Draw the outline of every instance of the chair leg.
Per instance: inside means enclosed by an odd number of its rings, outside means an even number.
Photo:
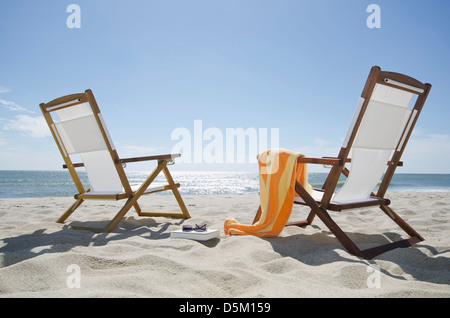
[[[165,177],[169,184],[171,188],[172,192],[175,197],[180,208],[182,212],[182,217],[186,219],[187,219],[191,218],[189,213],[182,198],[174,181],[166,165],[163,169],[163,174],[164,172]]]
[[[252,224],[253,225],[257,222],[259,221],[260,217],[261,217],[262,211],[261,205],[260,205],[255,216],[253,221]]]
[[[144,217],[168,217],[188,219],[191,217],[184,202],[178,190],[179,185],[175,183],[167,167],[167,163],[164,159],[164,161],[159,161],[158,166],[152,174],[155,174],[155,178],[162,170],[168,183],[168,189],[166,190],[171,190],[180,208],[181,212],[152,212],[142,211],[140,207],[136,201],[133,205],[135,208],[138,215]],[[143,189],[145,190],[151,182]]]
[[[178,190],[179,185],[175,184],[167,168],[167,161],[164,160],[159,161],[157,166],[146,180],[142,184],[138,190],[133,195],[128,198],[126,202],[104,230],[84,227],[73,227],[76,229],[93,231],[94,232],[111,232],[118,224],[130,209],[134,207],[139,216],[146,216],[155,217],[159,216],[163,217],[190,218],[189,213],[184,203]],[[137,201],[149,186],[161,172],[162,170],[165,176],[181,210],[181,212],[143,212]],[[58,220],[59,223],[63,223],[72,212],[80,206],[84,199],[78,199]]]
[[[366,259],[370,259],[394,249],[399,248],[405,248],[410,247],[422,241],[415,237],[411,237],[411,238],[398,241],[386,244],[372,248],[368,249],[362,251],[363,256],[362,257]]]
[[[387,206],[379,206],[383,211],[410,236],[410,238],[364,250],[360,250],[355,244],[342,230],[333,220],[324,207],[318,205],[317,203],[302,186],[297,183],[296,186],[296,192],[302,197],[305,202],[311,209],[310,215],[308,216],[308,220],[296,223],[307,225],[309,221],[313,219],[314,215],[317,215],[321,220],[336,237],[340,242],[351,254],[367,259],[371,259],[392,249],[409,247],[423,240],[423,238],[410,226],[391,209]]]
[[[287,222],[286,226],[296,226],[303,227],[309,225],[311,225],[314,219],[316,214],[315,214],[313,210],[311,210],[306,220],[302,221]]]
[[[315,213],[336,237],[347,250],[354,255],[361,257],[364,257],[362,252],[355,244],[342,230],[334,221],[325,209],[321,207],[317,206],[318,207],[312,209]]]
[[[175,184],[175,183],[166,165],[162,169],[162,170],[168,183],[168,189],[166,190],[171,190],[177,202],[181,212],[149,212],[139,211],[138,214],[139,216],[150,217],[170,217],[183,219],[187,219],[191,218],[186,206],[178,190],[179,184]]]
[[[123,218],[125,215],[134,204],[134,203],[137,199],[136,196],[132,196],[134,197],[130,197],[125,204],[108,225],[105,229],[104,232],[111,232]]]
[[[81,205],[84,200],[82,199],[77,199],[74,204],[66,210],[66,212],[55,222],[60,223],[64,223],[65,220]]]
[[[140,213],[142,210],[139,204],[137,202],[133,205],[136,212],[140,217]]]
[[[411,238],[398,241],[371,248],[364,250],[360,250],[332,219],[326,211],[325,209],[319,208],[316,213],[322,221],[330,230],[347,250],[354,255],[361,257],[365,259],[371,259],[379,255],[387,252],[394,249],[399,248],[406,248],[418,243],[424,239],[419,236],[421,235],[411,237]],[[399,217],[394,213],[398,218],[400,220],[405,223],[400,228],[405,229],[407,225],[412,231],[416,232]]]
[[[384,211],[382,212],[384,212],[411,237],[415,237],[421,241],[424,241],[424,238],[414,230],[411,226],[392,210],[389,206],[383,205],[379,207]]]
[[[136,193],[128,198],[126,203],[116,215],[106,228],[104,232],[111,232],[117,225],[129,210],[132,206],[136,206],[137,201],[166,165],[168,163],[165,161],[160,161],[157,166],[150,175],[143,183],[136,192]],[[137,211],[141,208],[137,205],[138,207]],[[140,210],[137,214],[141,214]]]

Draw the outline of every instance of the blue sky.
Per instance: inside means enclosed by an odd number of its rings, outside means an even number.
[[[38,0],[2,0],[0,4],[0,169],[61,169],[62,160],[40,113],[39,104],[61,96],[92,89],[121,157],[170,153],[178,142],[170,137],[176,128],[185,128],[193,133],[195,120],[201,120],[203,129],[216,128],[224,134],[227,128],[264,129],[278,128],[281,147],[304,153],[309,156],[332,156],[338,153],[371,66],[378,65],[384,70],[403,73],[434,85],[403,159],[406,165],[398,172],[450,173],[450,107],[447,94],[450,88],[450,39],[448,35],[450,2],[445,0],[418,1],[414,0],[379,1],[347,0],[119,0]],[[257,170],[256,164],[205,164],[182,163],[173,167],[179,170]],[[70,14],[65,10],[72,2],[81,8],[81,28],[68,29],[66,21]],[[365,10],[373,2],[381,7],[381,28],[369,29],[366,22],[370,14]]]

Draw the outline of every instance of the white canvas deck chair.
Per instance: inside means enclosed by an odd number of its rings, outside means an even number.
[[[106,232],[113,230],[133,205],[139,216],[189,218],[190,216],[178,190],[179,184],[175,184],[167,167],[175,158],[180,157],[180,154],[174,154],[121,159],[118,155],[91,90],[86,90],[85,93],[69,95],[54,100],[48,103],[39,104],[41,109],[65,163],[63,167],[67,168],[79,193],[74,196],[76,201],[56,222],[63,223],[81,204],[85,200],[97,199],[110,200],[119,200],[126,199],[126,202],[109,224],[104,230]],[[177,201],[181,212],[143,212],[137,201],[143,195],[157,192],[171,190]],[[123,164],[147,160],[157,160],[157,166],[144,182],[138,186],[131,186],[124,171]],[[90,188],[85,190],[75,168],[85,166],[89,182]],[[148,187],[162,171],[169,184],[159,187]],[[83,163],[73,163],[71,157],[76,154],[80,156]],[[102,231],[97,229],[88,229],[94,231]]]
[[[397,166],[402,165],[400,159],[431,88],[430,84],[424,84],[410,77],[398,73],[384,72],[375,65],[371,70],[347,134],[337,157],[309,158],[299,158],[298,162],[331,165],[331,170],[322,188],[314,190],[311,196],[298,182],[296,186],[296,191],[299,196],[295,199],[295,203],[309,206],[311,211],[306,221],[288,223],[288,225],[306,226],[311,224],[316,214],[350,253],[363,258],[370,259],[380,254],[399,247],[408,247],[424,240],[419,234],[389,207],[390,201],[384,197]],[[403,240],[364,250],[360,250],[332,219],[328,211],[341,211],[346,209],[367,207],[378,206],[411,237]],[[344,174],[347,178],[342,188],[335,192],[340,175]],[[351,163],[350,170],[345,167],[345,163]],[[381,180],[377,193],[373,192]]]

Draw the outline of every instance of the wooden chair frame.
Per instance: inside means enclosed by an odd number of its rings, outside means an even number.
[[[322,200],[317,201],[297,182],[295,186],[296,193],[305,201],[295,203],[308,206],[311,210],[306,220],[297,222],[291,222],[286,225],[306,226],[311,225],[316,214],[349,252],[357,256],[367,259],[371,259],[390,250],[401,247],[409,247],[425,239],[414,230],[414,229],[389,207],[390,200],[384,198],[397,166],[403,165],[400,160],[424,104],[431,88],[429,83],[424,84],[408,76],[396,73],[382,71],[378,66],[373,66],[361,96],[364,101],[347,145],[342,147],[337,157],[310,158],[306,157],[299,158],[298,162],[309,164],[331,165],[331,170],[321,189],[314,189],[323,192]],[[401,89],[418,95],[416,102],[413,109],[417,112],[410,125],[405,126],[402,137],[388,164],[377,193],[371,193],[371,201],[343,204],[336,204],[331,201],[341,174],[348,178],[349,170],[345,167],[345,163],[350,162],[349,154],[365,112],[369,103],[374,88],[377,83]],[[368,207],[377,206],[408,234],[410,238],[376,247],[364,250],[360,250],[356,245],[333,220],[328,211],[341,211],[347,209]],[[259,218],[261,209],[260,207],[254,221],[255,223]]]
[[[91,90],[87,89],[85,93],[68,95],[63,97],[58,98],[48,103],[41,103],[40,107],[65,163],[62,167],[68,170],[73,180],[78,192],[74,197],[76,200],[56,222],[62,223],[86,200],[93,199],[102,200],[119,200],[126,199],[126,202],[104,230],[91,228],[73,227],[77,229],[83,229],[98,232],[109,232],[113,230],[126,214],[133,205],[139,216],[158,217],[191,218],[178,189],[181,184],[175,183],[168,169],[167,165],[172,162],[177,158],[181,156],[180,154],[171,154],[120,159],[110,140],[109,136],[100,117],[100,111],[93,94]],[[100,130],[123,187],[123,193],[113,194],[89,195],[90,189],[85,189],[75,168],[84,166],[84,163],[73,163],[61,140],[50,112],[65,108],[81,104],[88,103],[92,110],[96,121]],[[143,212],[137,201],[142,195],[171,190],[180,208],[181,212]],[[149,161],[157,161],[157,166],[135,192],[133,191],[124,170],[123,164],[132,162]],[[149,186],[162,171],[168,183],[161,188],[151,191],[146,191]]]

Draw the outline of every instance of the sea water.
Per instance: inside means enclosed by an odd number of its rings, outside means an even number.
[[[0,198],[52,197],[62,197],[73,196],[77,191],[68,171],[26,171],[0,170]],[[233,172],[203,171],[171,171],[174,181],[181,184],[180,193],[188,195],[235,194],[259,193],[259,177],[258,172]],[[399,173],[394,176],[388,191],[428,192],[450,191],[450,174],[403,174]],[[148,176],[150,172],[142,171],[126,171],[130,183],[138,184],[144,181]],[[326,173],[309,173],[309,183],[314,187],[321,187],[327,175]],[[85,187],[89,187],[89,182],[86,173],[80,171],[79,176]],[[162,173],[152,185],[160,185],[166,182]],[[338,182],[338,188],[345,182],[345,177]],[[163,192],[159,194],[167,194],[170,192]]]

